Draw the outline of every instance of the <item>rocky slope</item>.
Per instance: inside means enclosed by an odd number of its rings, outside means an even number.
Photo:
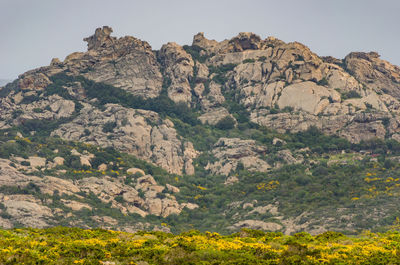
[[[325,206],[318,210],[299,207],[296,211],[289,209],[285,188],[304,186],[302,192],[316,192],[308,179],[319,176],[323,166],[327,182],[333,168],[342,165],[341,172],[347,170],[346,165],[357,166],[357,172],[346,172],[347,181],[357,175],[360,179],[373,173],[361,170],[384,168],[381,174],[396,174],[397,143],[400,139],[400,68],[380,59],[376,52],[364,53],[354,52],[342,59],[318,56],[300,42],[286,43],[273,37],[262,39],[254,33],[241,33],[232,39],[219,42],[205,38],[203,32],[195,35],[191,46],[168,43],[155,52],[147,42],[129,36],[120,38],[111,37],[112,28],[105,26],[86,39],[88,51],[69,54],[63,61],[54,58],[49,65],[26,72],[0,90],[0,103],[2,143],[0,170],[0,186],[11,187],[11,191],[0,193],[1,211],[0,226],[7,227],[18,225],[43,227],[59,223],[62,217],[67,218],[65,225],[94,226],[103,224],[120,229],[133,229],[127,220],[136,220],[144,228],[169,220],[177,227],[184,222],[194,222],[198,207],[224,219],[224,229],[246,227],[290,233],[302,230],[319,231],[326,229],[356,229],[361,228],[359,216],[385,216],[390,219],[391,200],[375,211],[365,212],[352,194],[343,195],[353,204],[342,207],[342,218],[348,219],[348,226],[341,226],[333,209]],[[99,162],[99,157],[87,150],[75,151],[71,148],[62,155],[43,155],[32,153],[32,146],[45,145],[47,140],[60,138],[69,143],[78,143],[101,148],[106,153],[120,152],[140,159],[166,170],[157,181],[143,168],[122,168],[121,174],[116,175],[118,161]],[[240,201],[233,197],[213,206],[207,196],[220,196],[235,191],[245,194]],[[114,216],[97,210],[107,208],[105,204],[122,214]],[[297,176],[294,184],[283,175],[292,169]],[[357,216],[349,214],[354,204],[361,208]],[[333,143],[328,144],[308,141],[317,137]],[[216,180],[215,189],[201,185],[211,183]],[[261,200],[257,192],[270,192]],[[383,163],[393,165],[389,173]],[[384,225],[378,219],[371,226]],[[366,189],[365,182],[356,189]],[[85,173],[79,179],[72,175]],[[209,228],[221,229],[209,223]],[[128,176],[138,174],[132,181]],[[73,164],[71,156],[78,161]],[[251,176],[251,182],[244,180]]]

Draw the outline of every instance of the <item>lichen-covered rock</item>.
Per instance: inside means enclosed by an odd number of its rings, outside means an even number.
[[[49,222],[51,222],[54,216],[52,211],[49,207],[42,205],[41,200],[37,199],[30,195],[0,195],[0,199],[5,207],[6,212],[11,216],[13,221],[21,223],[25,226],[30,227],[43,228],[49,226]]]
[[[62,65],[63,67],[74,73],[82,72],[85,77],[97,82],[103,82],[126,90],[133,94],[146,98],[158,96],[161,90],[162,84],[162,76],[157,63],[157,60],[149,44],[145,42],[130,36],[119,38],[111,37],[112,29],[106,26],[105,27],[96,29],[95,35],[83,39],[88,42],[88,51],[84,53],[68,55]]]
[[[311,127],[315,127],[319,129],[323,132],[330,135],[338,135],[347,139],[351,142],[357,143],[363,140],[378,138],[384,139],[386,130],[383,125],[383,121],[387,115],[380,113],[371,113],[368,115],[363,115],[366,113],[361,113],[357,116],[350,112],[345,115],[335,115],[317,116],[306,113],[285,113],[271,114],[266,110],[260,109],[262,110],[251,112],[251,120],[254,122],[267,127],[275,129],[283,133],[287,131],[296,132],[308,130]]]
[[[167,89],[169,98],[170,98],[175,102],[183,102],[189,104],[191,101],[192,94],[191,91],[190,80],[193,76],[193,71],[194,63],[191,56],[185,51],[182,47],[175,43],[169,43],[162,46],[159,55],[161,61],[165,69],[164,68],[165,75],[167,75],[171,82]]]
[[[268,163],[260,158],[261,156],[265,154],[267,150],[265,147],[257,145],[254,140],[242,140],[238,138],[220,138],[216,144],[215,144],[212,152],[215,157],[217,161],[213,163],[209,163],[206,168],[214,174],[229,175],[233,171],[235,171],[240,163],[243,167],[251,171],[265,172],[271,167]]]
[[[281,225],[277,223],[260,221],[261,220],[245,220],[234,224],[231,228],[235,229],[246,228],[255,229],[259,230],[270,231],[274,232],[279,230],[282,229],[282,225]]]
[[[191,144],[183,145],[171,123],[167,120],[162,120],[157,113],[151,111],[128,109],[115,104],[106,104],[104,112],[89,105],[85,105],[79,116],[72,121],[63,125],[52,133],[52,135],[57,135],[65,139],[84,142],[105,147],[111,146],[121,151],[133,154],[139,157],[152,162],[164,168],[173,173],[180,174],[185,167],[193,173],[191,169],[192,159],[198,155]],[[90,134],[86,135],[85,130],[89,130]]]
[[[199,117],[199,119],[202,123],[203,124],[215,125],[224,118],[228,116],[234,119],[230,113],[224,107],[220,107],[220,108],[211,109],[207,112],[203,114]]]
[[[337,91],[328,89],[322,86],[319,86],[312,82],[308,81],[294,84],[288,86],[283,89],[279,98],[277,102],[278,106],[282,109],[286,107],[291,107],[297,110],[299,109],[316,115],[323,111],[330,103],[329,99],[334,102],[340,101],[340,95]]]
[[[370,88],[374,89],[375,91],[388,94],[400,100],[400,67],[393,65],[386,61],[379,58],[379,54],[375,52],[363,53],[365,52],[353,52],[346,56],[344,61],[346,68],[351,74],[365,85]]]

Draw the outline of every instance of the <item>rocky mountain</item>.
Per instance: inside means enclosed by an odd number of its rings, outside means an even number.
[[[192,46],[166,43],[157,52],[146,42],[130,36],[120,38],[112,37],[112,28],[105,26],[86,38],[89,50],[70,54],[62,61],[56,58],[49,65],[23,73],[15,80],[0,89],[0,226],[7,228],[18,226],[45,227],[55,225],[90,227],[104,227],[129,231],[140,229],[157,229],[179,231],[195,228],[203,230],[230,231],[245,227],[289,233],[301,231],[320,232],[330,229],[348,232],[363,229],[382,229],[395,222],[399,208],[395,202],[400,190],[399,178],[400,174],[400,68],[380,59],[376,52],[364,53],[354,52],[341,59],[319,56],[301,43],[286,43],[273,37],[262,39],[254,33],[241,33],[232,39],[219,42],[205,38],[202,32],[194,36]]]

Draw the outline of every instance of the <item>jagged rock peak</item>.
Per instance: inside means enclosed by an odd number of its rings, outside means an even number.
[[[363,52],[352,52],[345,57],[348,58],[353,58],[369,60],[376,58],[379,58],[380,56],[377,52],[373,51],[367,53]]]
[[[227,39],[220,42],[213,40],[208,39],[205,37],[203,32],[198,32],[193,38],[192,46],[197,46],[203,49],[208,54],[216,53],[222,54],[236,52],[241,52],[247,50],[263,50],[271,46],[277,46],[286,44],[283,41],[271,36],[263,40],[257,34],[250,32],[241,32],[236,36],[228,40]]]
[[[149,43],[136,38],[131,36],[127,36],[116,39],[118,38],[111,36],[113,29],[108,26],[104,26],[101,28],[96,28],[94,35],[82,39],[88,43],[88,51],[95,50],[107,49],[109,47],[113,47],[117,50],[131,49],[132,48],[136,49],[140,49],[151,52],[152,49]]]
[[[230,44],[234,46],[233,47],[234,51],[238,52],[246,50],[255,50],[260,49],[262,45],[262,41],[260,37],[257,35],[253,33],[249,32],[241,32],[235,37],[230,40]]]
[[[207,50],[215,47],[220,43],[215,40],[211,40],[207,39],[204,35],[204,32],[198,32],[193,38],[192,46],[198,46]]]
[[[103,28],[97,28],[94,35],[88,37],[83,39],[85,41],[88,43],[88,50],[96,49],[101,47],[102,46],[109,45],[113,43],[116,39],[116,37],[111,37],[110,35],[113,31],[111,27],[107,26],[103,26]]]
[[[371,88],[380,93],[383,92],[392,96],[399,99],[400,97],[400,67],[399,67],[379,58],[381,56],[376,52],[371,52],[367,53],[363,52],[353,52],[346,56],[344,60],[346,68],[356,78],[365,85]]]

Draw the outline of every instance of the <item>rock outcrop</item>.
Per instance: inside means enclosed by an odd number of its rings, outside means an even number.
[[[79,141],[95,145],[106,147],[113,147],[121,151],[135,155],[145,160],[153,162],[163,168],[173,173],[181,174],[183,169],[189,174],[194,174],[194,169],[192,165],[192,161],[197,155],[197,153],[189,142],[185,143],[178,139],[172,122],[168,120],[162,120],[157,113],[151,111],[128,109],[115,104],[106,104],[104,112],[89,105],[85,105],[77,118],[70,122],[62,125],[51,134],[57,135],[65,139]]]
[[[105,204],[120,211],[124,214],[137,214],[144,217],[150,214],[158,216],[167,217],[172,214],[179,214],[184,208],[193,209],[199,207],[192,203],[178,203],[173,193],[179,193],[180,189],[169,184],[165,186],[159,185],[151,175],[145,175],[132,182],[127,182],[128,175],[115,178],[107,176],[99,177],[86,177],[79,180],[64,179],[59,176],[48,176],[40,177],[27,175],[21,172],[15,167],[18,159],[13,160],[0,159],[0,187],[24,189],[31,194],[22,194],[8,195],[0,193],[0,203],[2,207],[3,216],[8,215],[11,219],[0,219],[0,227],[10,228],[19,223],[25,226],[42,228],[53,225],[57,219],[63,216],[69,220],[71,225],[75,225],[76,215],[78,211],[95,209],[99,205],[93,205],[93,200],[86,200],[91,196]],[[64,208],[55,208],[53,203],[57,198]],[[68,196],[76,199],[59,199],[59,196]],[[118,228],[118,221],[114,221],[111,227]],[[98,221],[112,217],[102,216]],[[43,200],[43,195],[51,196]],[[36,197],[40,191],[41,197]]]
[[[379,58],[381,56],[375,52],[363,53],[365,52],[353,52],[346,56],[344,60],[346,69],[358,80],[368,87],[373,89],[377,92],[385,93],[390,95],[396,98],[396,99],[400,99],[400,67],[393,65],[386,61]]]
[[[128,231],[151,228],[169,231],[168,224],[161,226],[142,222],[148,214],[165,218],[184,210],[207,209],[202,197],[210,188],[199,185],[199,194],[190,194],[186,181],[206,176],[216,176],[218,188],[235,189],[242,184],[241,171],[259,172],[260,183],[251,187],[261,193],[267,182],[278,183],[271,175],[279,171],[280,167],[299,167],[305,170],[294,182],[306,183],[319,161],[312,160],[313,150],[294,147],[291,136],[277,135],[304,131],[314,127],[326,134],[339,136],[355,143],[376,138],[400,141],[400,68],[380,59],[377,53],[353,52],[342,60],[331,57],[320,57],[303,44],[297,42],[287,43],[273,37],[264,39],[253,33],[243,32],[228,40],[218,41],[207,39],[202,32],[194,36],[192,46],[182,46],[172,42],[163,45],[159,51],[153,51],[149,43],[130,36],[113,38],[111,27],[104,26],[86,39],[88,51],[72,53],[63,60],[53,59],[50,65],[29,71],[0,89],[0,145],[5,146],[1,151],[0,168],[0,198],[0,227],[11,228],[18,225],[38,227],[52,226],[62,220],[66,225],[89,227],[85,222],[89,220],[91,225],[113,229],[121,229],[119,214],[142,221],[123,226]],[[231,217],[230,229],[250,228],[289,233],[305,230],[322,231],[334,226],[335,217],[324,215],[324,226],[308,220],[323,213],[304,212],[296,216],[278,215],[278,203],[261,205],[251,201],[229,203],[220,213],[224,218]],[[95,154],[101,147],[128,154],[151,163],[140,162],[124,167],[118,159],[111,155],[115,162]],[[32,144],[27,136],[56,139],[75,146],[67,150],[49,150],[44,142]],[[352,163],[335,158],[326,162],[326,167],[346,165]],[[178,113],[178,109],[190,111],[190,122],[184,118],[186,113]],[[194,163],[205,166],[195,175]],[[371,162],[379,163],[378,158],[361,157]],[[106,208],[116,214],[104,214],[99,208]],[[89,146],[94,149],[82,151],[80,146]],[[80,218],[90,211],[90,219]],[[28,145],[30,153],[20,151]],[[152,102],[158,102],[159,106],[148,106]],[[99,93],[93,93],[93,87],[99,88]],[[354,229],[353,224],[348,224],[347,230]],[[109,88],[113,93],[105,91],[100,88]],[[227,119],[230,126],[222,126]],[[192,134],[204,132],[206,136]],[[192,143],[189,139],[200,140]]]
[[[253,171],[265,172],[271,167],[266,161],[261,158],[266,154],[267,150],[265,147],[257,145],[254,140],[242,140],[238,138],[220,138],[214,147],[212,153],[217,160],[215,163],[209,163],[206,168],[214,174],[227,175],[236,170],[239,164],[244,168],[248,170]]]
[[[168,84],[168,95],[175,103],[182,102],[189,104],[191,102],[192,94],[191,90],[190,81],[193,76],[193,71],[194,63],[191,56],[185,51],[182,47],[175,43],[169,43],[162,46],[159,54],[160,60],[164,68],[164,73],[170,81],[170,84]]]

